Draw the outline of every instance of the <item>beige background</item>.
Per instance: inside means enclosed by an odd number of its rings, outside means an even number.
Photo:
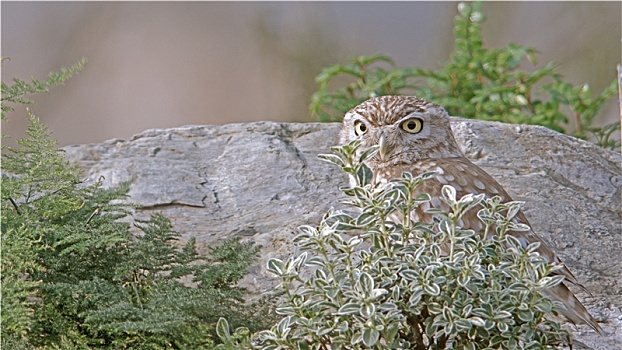
[[[217,124],[263,120],[288,121],[310,121],[307,107],[315,87],[313,78],[327,65],[345,62],[350,56],[383,53],[391,56],[400,67],[415,66],[435,69],[447,59],[453,45],[453,18],[457,11],[455,2],[99,2],[3,2],[1,6],[2,56],[11,59],[2,63],[2,80],[6,82],[12,78],[29,79],[30,75],[43,80],[48,72],[74,63],[84,56],[90,61],[85,70],[62,87],[54,88],[49,95],[36,97],[37,104],[30,108],[51,128],[61,144],[100,142],[112,138],[126,139],[147,128],[160,128],[191,124]],[[561,65],[560,72],[573,84],[586,83],[599,91],[615,78],[615,65],[620,62],[621,2],[486,2],[483,9],[488,19],[483,25],[485,47],[505,46],[510,42],[538,48],[540,63],[554,60]],[[8,122],[2,122],[2,134],[21,136],[25,127],[25,108],[19,106]],[[617,104],[613,100],[596,121],[599,125],[616,120],[619,114]]]

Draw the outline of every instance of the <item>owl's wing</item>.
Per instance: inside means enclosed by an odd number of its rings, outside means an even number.
[[[482,169],[465,158],[450,158],[448,159],[431,159],[419,162],[415,165],[400,165],[394,166],[390,173],[381,171],[378,175],[387,179],[399,177],[405,170],[415,175],[429,171],[436,171],[440,174],[434,178],[423,182],[418,189],[421,193],[428,193],[432,198],[428,206],[421,206],[412,212],[412,220],[427,222],[431,221],[431,215],[424,211],[431,206],[448,212],[450,208],[440,200],[442,185],[447,184],[453,186],[456,190],[458,198],[468,194],[477,194],[482,193],[489,197],[500,196],[503,202],[513,201],[511,197],[498,182]],[[586,323],[602,335],[602,329],[572,292],[563,283],[546,290],[545,294],[550,298],[562,302],[566,308],[564,315],[575,323]],[[580,284],[572,273],[550,247],[534,231],[513,231],[507,232],[517,238],[524,247],[538,241],[540,245],[537,251],[551,262],[564,266],[555,273],[563,275],[567,281],[589,293],[585,287]],[[484,225],[476,215],[480,208],[475,207],[463,216],[461,224],[462,228],[482,232]],[[515,218],[517,222],[531,226],[524,213],[520,211]]]

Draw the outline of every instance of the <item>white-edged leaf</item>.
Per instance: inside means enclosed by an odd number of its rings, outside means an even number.
[[[453,187],[449,185],[444,185],[442,188],[442,194],[443,198],[444,198],[451,202],[456,202],[456,189]]]
[[[359,184],[363,186],[370,184],[373,177],[373,173],[371,169],[366,165],[365,164],[361,164],[356,174],[357,182]]]
[[[411,269],[407,269],[399,272],[399,275],[403,278],[408,281],[415,281],[419,277],[419,273],[416,271]]]
[[[276,326],[276,331],[281,337],[289,333],[289,329],[291,317],[284,317]]]
[[[359,282],[361,286],[361,287],[367,294],[371,294],[373,289],[374,289],[374,281],[372,277],[368,273],[364,272],[359,276]]]
[[[360,312],[361,316],[365,318],[371,318],[375,313],[375,305],[372,303],[368,303],[361,306]]]
[[[326,265],[326,263],[323,258],[319,257],[312,257],[305,262],[306,266],[310,266],[325,267]]]
[[[258,333],[258,337],[263,340],[273,341],[277,341],[278,339],[277,335],[273,331],[267,330],[263,330]]]
[[[340,307],[336,314],[339,315],[357,314],[360,312],[361,308],[361,304],[359,303],[347,303]]]
[[[224,318],[220,317],[217,322],[216,328],[216,332],[219,338],[224,341],[230,339],[231,337],[229,329],[229,325],[228,321]]]
[[[284,274],[285,269],[285,265],[283,261],[279,259],[275,258],[272,258],[268,260],[267,265],[267,270],[280,276]]]
[[[363,163],[365,161],[370,158],[378,152],[380,146],[376,145],[371,147],[370,148],[363,152],[359,158],[359,163]]]
[[[344,167],[345,163],[342,158],[336,155],[332,154],[322,154],[318,155],[318,158],[322,160],[330,163],[335,165],[339,167]]]
[[[508,220],[510,220],[515,217],[518,212],[520,211],[521,207],[524,203],[525,202],[518,201],[514,201],[512,202],[506,203],[506,204],[509,208],[507,213],[506,216]]]
[[[469,320],[467,321],[471,322],[474,326],[480,327],[484,327],[485,323],[483,319],[479,317],[471,317],[467,319]]]
[[[541,288],[549,288],[559,284],[565,279],[565,276],[561,275],[558,275],[554,276],[550,276],[544,277],[536,284]]]
[[[356,226],[360,226],[359,227],[368,225],[372,223],[373,223],[376,218],[377,213],[376,211],[372,209],[373,210],[367,210],[363,212],[356,218],[356,223],[355,221]]]
[[[363,343],[368,347],[372,347],[378,342],[380,334],[378,330],[374,329],[365,329],[363,332]]]

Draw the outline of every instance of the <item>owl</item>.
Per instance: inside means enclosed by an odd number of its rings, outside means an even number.
[[[379,145],[378,153],[367,161],[367,165],[372,169],[374,182],[383,182],[400,177],[403,172],[409,172],[415,175],[434,170],[438,175],[434,178],[423,182],[418,189],[423,193],[427,193],[432,197],[430,201],[414,210],[411,216],[414,221],[430,222],[433,215],[425,211],[431,207],[449,211],[449,206],[440,200],[442,185],[449,185],[455,188],[458,198],[470,193],[475,194],[481,193],[488,197],[500,196],[505,203],[513,200],[500,184],[482,169],[468,160],[460,150],[451,130],[448,113],[441,106],[417,97],[399,96],[382,96],[365,101],[345,114],[340,135],[340,144],[344,145],[355,139],[360,139],[361,145],[359,149],[361,153],[373,146]],[[560,301],[566,308],[561,312],[574,323],[585,323],[602,335],[602,329],[572,292],[562,283],[545,291],[546,295],[553,300]],[[565,276],[565,283],[569,283],[585,289],[555,253],[537,234],[531,231],[509,231],[524,247],[537,241],[541,244],[537,251],[551,262],[563,265],[562,269],[555,272]],[[473,208],[465,214],[459,224],[462,228],[482,232],[484,225],[477,216],[478,208]],[[519,212],[515,218],[520,223],[530,225],[523,212]]]

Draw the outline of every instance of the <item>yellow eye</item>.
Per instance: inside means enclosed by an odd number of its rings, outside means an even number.
[[[366,125],[361,121],[360,120],[356,120],[354,124],[354,129],[356,137],[366,133],[368,129]]]
[[[405,121],[401,123],[401,128],[406,131],[413,134],[418,133],[422,130],[423,123],[421,119],[416,118],[412,118]]]

